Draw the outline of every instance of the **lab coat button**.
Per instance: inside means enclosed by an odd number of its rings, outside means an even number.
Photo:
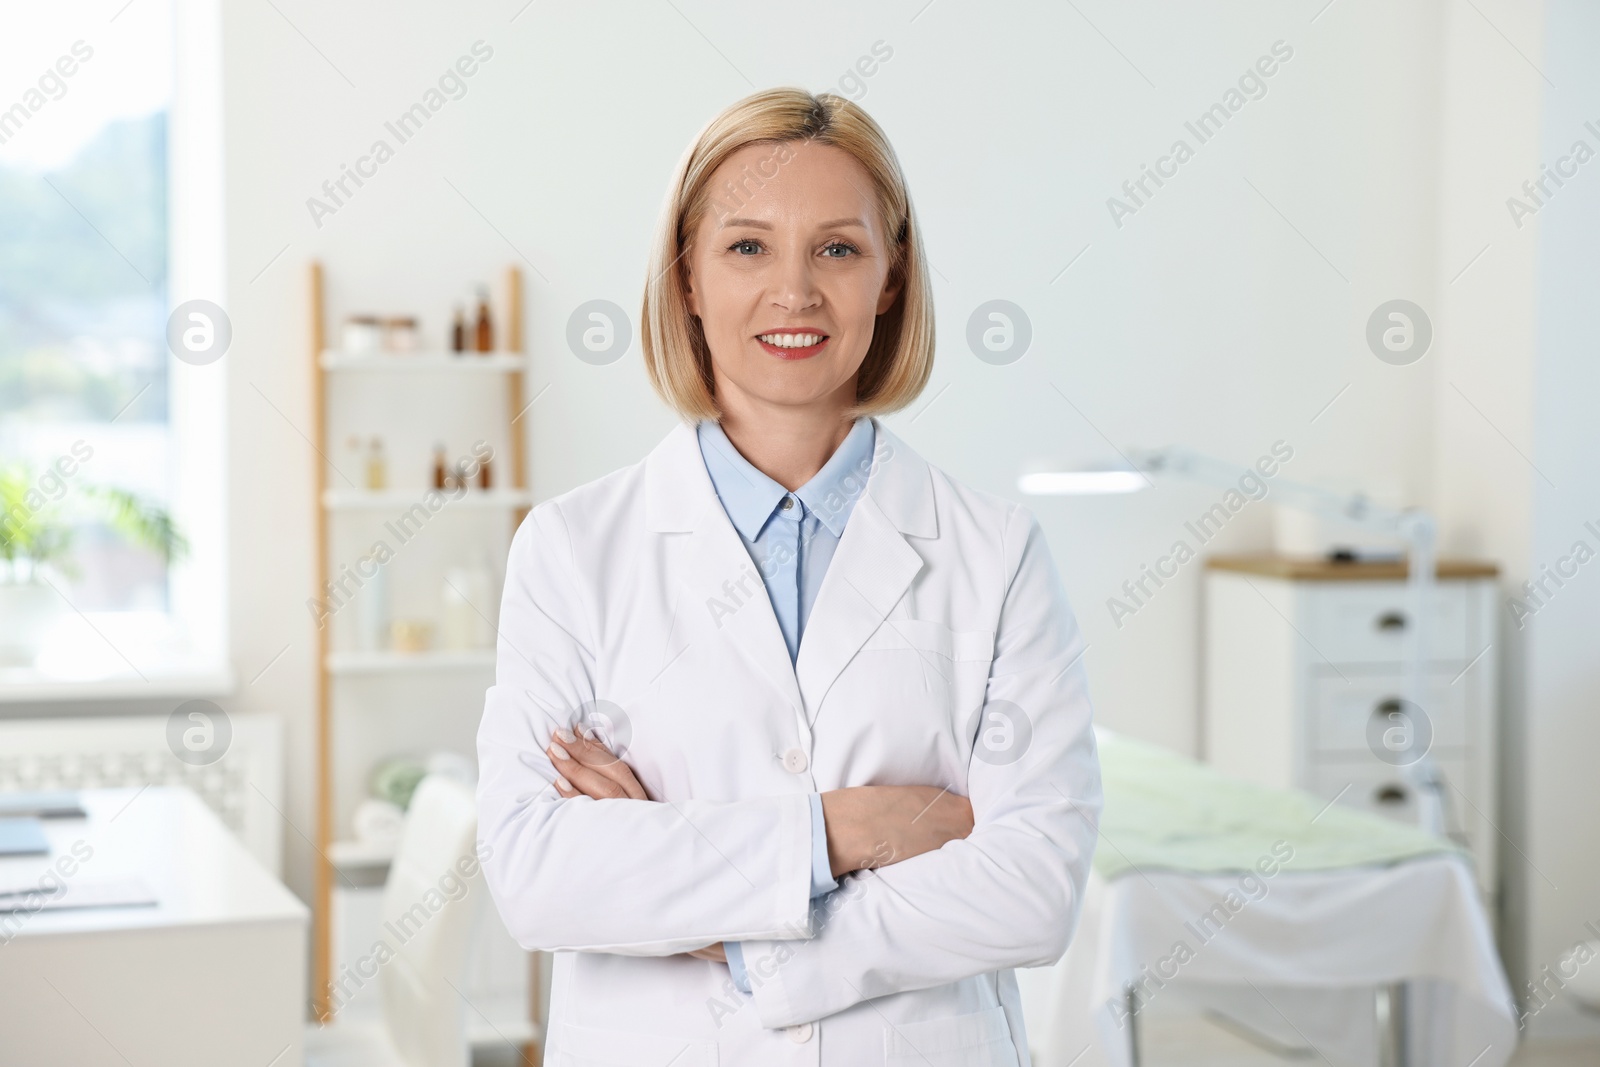
[[[795,774],[800,774],[806,772],[808,765],[808,757],[802,749],[797,747],[789,749],[782,754],[782,761],[786,769]]]
[[[803,1044],[810,1040],[813,1033],[813,1024],[808,1022],[787,1028],[791,1041],[797,1044]]]

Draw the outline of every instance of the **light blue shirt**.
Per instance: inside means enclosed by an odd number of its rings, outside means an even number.
[[[704,463],[721,504],[746,547],[763,581],[793,664],[796,660],[806,622],[852,509],[862,493],[871,470],[875,434],[871,419],[860,418],[821,470],[793,494],[751,464],[734,447],[717,421],[700,421],[697,436]],[[812,897],[822,896],[837,887],[827,855],[826,834],[820,794],[810,796],[812,816]],[[739,942],[726,942],[725,950],[734,982],[744,993],[752,992]]]

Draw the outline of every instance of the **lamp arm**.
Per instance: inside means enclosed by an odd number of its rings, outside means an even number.
[[[1344,494],[1313,485],[1273,477],[1268,496],[1277,504],[1403,538],[1408,544],[1407,597],[1410,619],[1403,689],[1411,706],[1426,716],[1428,632],[1436,582],[1436,523],[1425,509],[1396,509],[1376,505],[1362,493]],[[1202,454],[1184,446],[1168,446],[1156,449],[1130,449],[1128,453],[1137,468],[1148,475],[1161,474],[1243,491],[1240,481],[1250,474],[1262,479],[1262,472]],[[1438,836],[1445,833],[1445,784],[1430,751],[1405,769],[1420,797],[1420,825]]]

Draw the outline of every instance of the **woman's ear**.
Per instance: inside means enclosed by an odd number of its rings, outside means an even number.
[[[691,249],[686,249],[681,256],[683,285],[685,293],[685,301],[690,315],[696,318],[701,318],[701,313],[692,275]]]
[[[883,315],[891,308],[900,294],[903,286],[899,279],[891,275],[886,281],[876,308],[876,315]]]

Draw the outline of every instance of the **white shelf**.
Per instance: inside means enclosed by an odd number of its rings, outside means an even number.
[[[328,858],[336,866],[344,868],[355,868],[384,866],[392,862],[396,846],[392,843],[377,843],[354,840],[336,840],[329,845]]]
[[[542,1034],[542,1027],[528,1019],[526,1003],[513,1000],[499,1003],[493,1001],[474,1006],[475,1010],[469,1012],[465,1026],[468,1043],[474,1047],[502,1048],[507,1045],[518,1046],[538,1039]]]
[[[503,373],[524,371],[529,363],[524,353],[506,352],[479,353],[473,352],[458,353],[435,351],[395,352],[380,351],[373,353],[349,354],[336,350],[325,350],[320,354],[319,365],[325,371],[401,372],[427,371],[461,373]]]
[[[387,651],[370,652],[350,651],[331,653],[327,658],[327,668],[330,673],[338,675],[367,675],[432,671],[491,669],[495,666],[496,654],[493,648],[458,650],[432,650],[414,653]]]
[[[512,509],[532,506],[532,496],[528,491],[517,489],[469,489],[460,496],[452,496],[449,491],[420,487],[378,490],[354,489],[329,489],[323,493],[323,506],[330,510],[393,509],[405,510],[423,502],[423,498],[430,492],[438,492],[444,495],[446,503],[442,510],[473,509]]]

